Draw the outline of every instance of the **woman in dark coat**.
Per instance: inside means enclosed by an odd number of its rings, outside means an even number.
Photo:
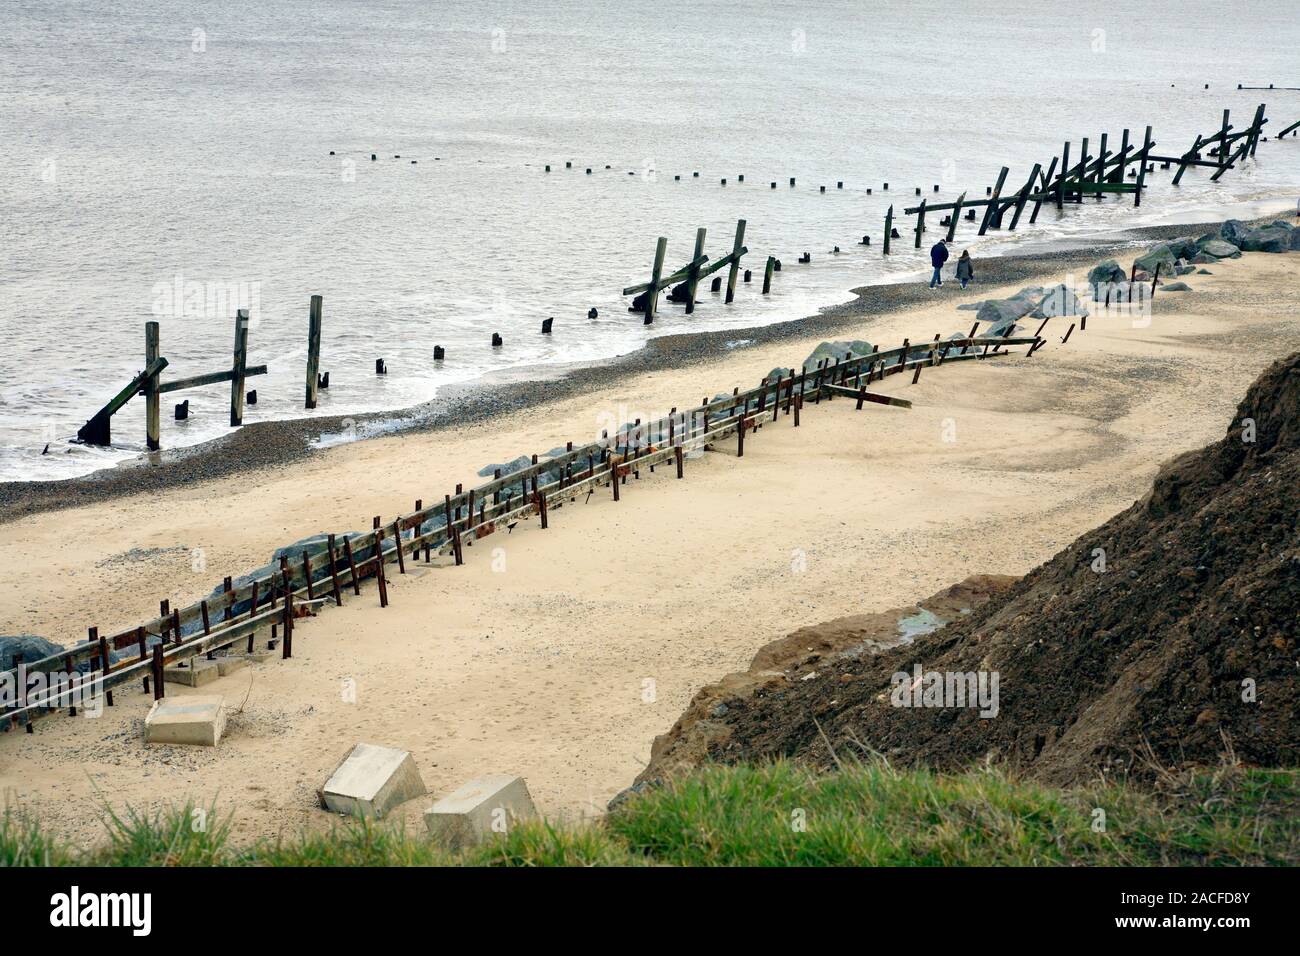
[[[970,257],[968,250],[963,250],[956,267],[956,277],[960,282],[962,289],[965,289],[969,281],[973,280],[973,263]]]

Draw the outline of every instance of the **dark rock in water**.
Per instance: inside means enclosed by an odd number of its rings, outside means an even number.
[[[1223,258],[1239,258],[1241,254],[1239,247],[1229,242],[1219,239],[1211,239],[1201,244],[1200,255],[1213,256],[1215,260]]]
[[[28,664],[65,649],[63,645],[56,644],[41,637],[33,635],[18,635],[6,636],[0,635],[0,670],[8,670],[14,668],[14,654],[21,654],[24,661]]]
[[[1179,281],[1175,281],[1162,286],[1162,291],[1169,292],[1184,292],[1193,291],[1186,283]]]
[[[1213,273],[1206,269],[1202,268],[1198,270],[1197,269],[1196,274],[1203,275],[1212,275]]]
[[[1290,251],[1291,247],[1293,230],[1288,224],[1279,221],[1260,227],[1246,230],[1238,244],[1243,251],[1253,252],[1280,253]]]
[[[1012,298],[1000,300],[989,300],[983,303],[977,313],[976,319],[987,326],[986,333],[991,334],[999,334],[1018,319],[1030,314],[1037,308],[1037,303],[1031,299]]]
[[[1088,277],[1089,286],[1094,286],[1126,281],[1129,276],[1115,259],[1107,259],[1090,270]]]
[[[668,296],[668,301],[676,303],[685,303],[689,301],[688,285],[685,281],[677,285],[672,287]]]
[[[644,292],[634,297],[628,311],[633,313],[640,312],[644,312],[646,307],[648,292]]]
[[[1134,264],[1138,270],[1154,275],[1158,266],[1160,275],[1165,276],[1174,275],[1176,266],[1175,256],[1168,245],[1162,244],[1153,248],[1145,254],[1135,259]]]

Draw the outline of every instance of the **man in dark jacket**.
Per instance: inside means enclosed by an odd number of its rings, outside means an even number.
[[[930,284],[930,288],[942,285],[941,268],[950,256],[947,246],[947,240],[940,240],[930,250],[931,259],[934,270]]]

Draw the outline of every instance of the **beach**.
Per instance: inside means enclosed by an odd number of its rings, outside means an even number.
[[[146,749],[140,736],[147,698],[124,689],[99,719],[44,719],[33,733],[0,736],[0,783],[11,805],[33,810],[52,831],[87,840],[99,836],[101,805],[147,809],[191,799],[231,814],[238,839],[330,826],[315,792],[351,745],[361,740],[411,750],[434,797],[481,773],[523,774],[542,813],[557,819],[594,815],[644,767],[653,736],[666,731],[700,686],[745,666],[761,646],[805,625],[911,603],[974,573],[1023,574],[1139,497],[1163,461],[1218,437],[1247,385],[1300,334],[1300,262],[1295,255],[1248,254],[1185,277],[1192,292],[1158,292],[1150,326],[1096,316],[1061,343],[1071,319],[1050,319],[1037,353],[924,370],[918,383],[894,375],[878,389],[911,400],[911,410],[838,400],[805,407],[799,429],[785,415],[750,437],[740,460],[732,443],[687,462],[680,482],[667,467],[629,479],[617,504],[606,488],[551,511],[546,531],[533,518],[472,544],[464,565],[389,577],[390,605],[381,610],[373,586],[295,627],[294,654],[224,676],[201,692],[223,694],[234,713],[219,747]],[[477,401],[475,413],[437,415],[399,434],[312,451],[304,431],[264,439],[250,428],[216,447],[149,470],[138,466],[53,487],[6,486],[0,568],[11,583],[0,629],[70,643],[94,625],[109,633],[143,621],[167,598],[174,606],[204,597],[221,578],[263,564],[275,548],[316,532],[359,530],[479,480],[482,466],[589,440],[625,420],[650,419],[734,387],[752,387],[775,366],[797,365],[825,338],[865,339],[884,348],[969,326],[974,314],[954,307],[1085,274],[1101,256],[1093,250],[988,264],[988,279],[965,291],[900,287],[806,321],[756,330],[744,348],[722,349],[705,337],[663,338],[625,361],[539,384],[500,383],[496,402]],[[416,828],[426,800],[403,805],[400,818]]]

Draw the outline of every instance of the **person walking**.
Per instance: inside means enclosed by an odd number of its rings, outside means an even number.
[[[942,285],[941,268],[949,257],[948,242],[945,238],[936,243],[930,250],[931,259],[934,271],[929,285],[931,289]]]
[[[960,282],[962,290],[966,288],[968,283],[973,279],[973,262],[970,257],[968,250],[963,250],[956,266],[956,277]]]

